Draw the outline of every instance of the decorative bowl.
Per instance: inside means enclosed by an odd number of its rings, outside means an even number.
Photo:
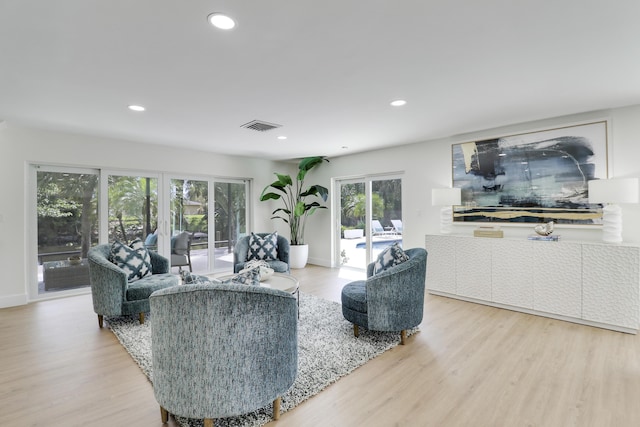
[[[82,260],[80,256],[70,256],[72,257],[68,257],[68,260],[71,265],[80,265]]]
[[[274,271],[272,268],[260,266],[260,281],[265,281],[272,277],[274,273]]]

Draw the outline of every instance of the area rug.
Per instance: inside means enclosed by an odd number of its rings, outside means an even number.
[[[298,375],[290,390],[282,396],[281,412],[286,412],[319,392],[368,361],[399,344],[400,336],[398,332],[391,333],[367,331],[362,328],[358,338],[354,337],[352,324],[343,319],[340,304],[302,293],[300,299]],[[153,320],[152,316],[148,316],[144,324],[140,325],[136,317],[114,317],[107,319],[108,325],[148,378],[152,382],[151,327]],[[216,419],[215,423],[216,427],[227,426],[257,427],[272,421],[272,407],[270,405],[254,412],[236,417]],[[203,425],[202,420],[198,420],[175,417],[182,427],[199,427]],[[409,336],[416,332],[416,328],[407,332]]]

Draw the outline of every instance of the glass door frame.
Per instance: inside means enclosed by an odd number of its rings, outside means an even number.
[[[162,229],[163,239],[158,239],[158,248],[162,250],[160,253],[170,258],[171,248],[171,225],[170,221],[171,215],[170,196],[169,191],[171,187],[171,180],[182,180],[207,181],[208,201],[207,218],[209,230],[207,240],[209,250],[207,271],[212,273],[226,271],[223,269],[216,269],[215,262],[215,238],[216,234],[215,223],[215,187],[216,183],[222,183],[243,184],[245,187],[246,225],[247,233],[250,229],[252,210],[250,203],[252,187],[252,180],[247,178],[226,178],[202,175],[193,175],[174,173],[164,173],[162,178],[163,196],[163,202],[160,206],[160,193],[159,198],[158,216],[159,229]]]
[[[39,163],[30,163],[28,173],[28,186],[29,190],[26,196],[28,219],[26,220],[27,230],[26,236],[27,240],[27,266],[26,277],[28,285],[27,290],[29,301],[41,301],[68,296],[81,295],[90,293],[90,286],[73,289],[56,291],[55,294],[48,295],[39,293],[38,263],[38,225],[37,208],[38,172],[50,172],[80,174],[97,174],[99,186],[102,179],[102,173],[99,168],[43,164]],[[102,201],[100,199],[102,192],[100,185],[98,188],[98,209],[100,210]],[[103,226],[98,216],[99,232],[101,234]],[[33,262],[36,263],[34,268]]]
[[[365,187],[365,254],[365,264],[362,268],[366,270],[367,265],[374,260],[372,259],[373,249],[373,242],[371,238],[372,222],[372,194],[373,182],[398,179],[402,182],[404,173],[400,172],[389,172],[391,173],[370,174],[340,178],[332,178],[333,184],[332,186],[334,198],[333,203],[334,209],[332,213],[332,222],[333,226],[332,239],[333,253],[332,266],[342,267],[341,256],[341,241],[342,237],[341,222],[341,213],[342,209],[341,196],[341,186],[344,184],[351,184],[364,183]],[[402,208],[404,211],[404,197],[402,197]]]
[[[152,178],[157,180],[158,203],[158,229],[161,219],[161,206],[164,205],[166,196],[164,184],[161,173],[148,171],[134,170],[102,169],[100,180],[98,212],[100,227],[99,244],[109,243],[109,209],[108,200],[109,196],[108,181],[109,176],[135,176],[139,177]],[[158,237],[158,251],[161,255],[166,256],[160,249],[164,241],[168,240],[159,230]]]

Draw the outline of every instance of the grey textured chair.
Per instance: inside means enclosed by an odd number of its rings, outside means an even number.
[[[405,250],[410,259],[373,276],[373,269],[374,263],[369,264],[367,270],[367,279],[349,283],[343,288],[341,296],[343,316],[354,325],[354,336],[359,336],[359,325],[369,330],[380,331],[401,331],[401,343],[405,344],[407,330],[420,324],[423,316],[426,271],[427,251],[421,247]]]
[[[189,418],[205,420],[205,426],[213,426],[213,419],[240,415],[262,408],[273,402],[273,419],[279,418],[280,397],[292,386],[297,374],[297,300],[287,292],[262,287],[236,284],[216,284],[210,283],[179,286],[157,291],[151,296],[153,385],[155,397],[161,408],[162,423],[167,422],[169,413]]]
[[[277,247],[278,260],[267,261],[272,269],[276,272],[286,273],[290,272],[289,254],[290,250],[290,245],[288,240],[282,236],[278,235],[277,240]],[[234,273],[237,273],[243,269],[246,262],[249,250],[249,244],[250,234],[239,239],[234,248],[233,259]],[[271,233],[255,233],[257,236],[264,237]]]
[[[103,316],[139,315],[139,322],[144,324],[144,313],[149,311],[149,297],[154,291],[179,284],[181,279],[177,275],[169,274],[169,262],[167,258],[161,256],[153,251],[149,251],[152,265],[152,274],[136,281],[129,283],[125,272],[109,260],[112,245],[102,244],[91,248],[88,253],[89,271],[89,276],[92,293],[94,311],[98,316],[99,327],[103,328]]]

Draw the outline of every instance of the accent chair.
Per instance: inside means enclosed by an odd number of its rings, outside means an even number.
[[[151,295],[153,386],[156,399],[160,405],[162,422],[166,423],[170,414],[196,419],[204,419],[204,427],[213,426],[213,419],[240,415],[262,408],[273,402],[273,418],[278,420],[280,411],[280,398],[291,386],[296,378],[298,361],[297,304],[295,297],[284,291],[251,285],[206,283],[178,286],[158,291]]]
[[[275,272],[286,273],[290,273],[290,263],[289,259],[290,253],[290,246],[289,242],[285,237],[278,235],[277,240],[277,259],[266,261]],[[238,273],[244,268],[245,264],[248,260],[249,248],[249,241],[252,235],[248,235],[239,239],[234,248],[233,259],[234,273]],[[255,233],[255,235],[263,238],[272,233]]]
[[[111,249],[111,244],[102,244],[91,248],[88,252],[89,274],[94,310],[98,317],[99,328],[103,328],[103,316],[117,316],[138,314],[140,323],[144,323],[144,313],[150,311],[149,297],[154,291],[179,284],[181,279],[177,275],[169,274],[169,262],[167,258],[161,256],[153,251],[149,251],[152,267],[152,274],[132,282],[128,281],[126,272],[110,261]]]
[[[359,336],[359,326],[369,330],[378,331],[401,331],[401,344],[405,344],[406,338],[406,330],[414,327],[420,324],[423,317],[426,271],[427,251],[423,248],[414,248],[404,251],[410,259],[374,275],[374,263],[370,263],[367,268],[367,279],[353,282],[344,286],[341,294],[343,317],[353,324],[355,337]]]

